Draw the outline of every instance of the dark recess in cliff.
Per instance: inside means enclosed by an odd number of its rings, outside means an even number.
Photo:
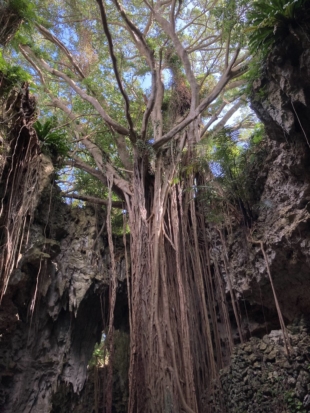
[[[0,349],[1,379],[0,400],[1,412],[50,412],[52,407],[51,397],[61,383],[67,383],[75,393],[79,393],[83,388],[88,373],[87,366],[91,358],[95,343],[100,341],[105,321],[108,317],[109,283],[109,274],[110,260],[107,243],[104,235],[93,245],[102,225],[94,208],[90,206],[83,208],[72,208],[61,200],[58,189],[48,186],[42,195],[31,227],[29,247],[25,250],[17,268],[12,275],[10,283],[0,309]],[[124,283],[124,257],[122,249],[117,248],[117,262],[119,281],[119,290],[115,320],[115,327],[128,331],[128,311],[126,287]],[[33,316],[30,310],[37,289]]]

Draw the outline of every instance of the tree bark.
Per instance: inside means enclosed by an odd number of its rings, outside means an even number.
[[[223,367],[221,350],[230,352],[231,347],[223,348],[219,336],[216,316],[212,316],[210,321],[209,316],[220,303],[215,301],[216,294],[208,294],[209,289],[206,285],[212,281],[211,267],[206,258],[206,242],[201,242],[199,224],[201,218],[193,192],[185,191],[175,182],[180,170],[176,167],[180,161],[180,153],[171,149],[159,154],[156,160],[155,176],[149,176],[147,169],[148,161],[136,153],[134,171],[133,194],[128,205],[129,222],[131,234],[131,277],[129,286],[131,301],[131,355],[129,375],[130,388],[129,413],[146,413],[179,412],[184,411],[190,413],[207,412],[200,397],[212,380],[216,380],[219,369]],[[193,187],[195,177],[191,176],[187,178],[186,187]]]

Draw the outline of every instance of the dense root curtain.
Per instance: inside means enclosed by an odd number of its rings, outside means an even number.
[[[186,190],[182,188],[194,188],[194,176],[188,176],[181,185],[177,183],[176,177],[179,172],[181,157],[181,146],[178,150],[168,149],[157,156],[155,176],[147,178],[147,161],[137,155],[134,179],[134,195],[128,209],[131,234],[131,279],[130,283],[131,327],[131,358],[129,375],[130,389],[129,412],[159,413],[176,411],[189,413],[207,411],[203,396],[212,383],[216,381],[218,370],[224,366],[223,357],[229,355],[233,345],[229,318],[222,278],[219,268],[215,271],[214,263],[210,263],[209,250],[210,246],[206,236],[204,220],[199,210],[199,203],[195,196],[195,190]],[[169,158],[169,167],[166,162]]]
[[[6,147],[6,151],[2,157],[1,174],[0,227],[0,303],[8,285],[11,273],[16,267],[21,253],[27,243],[28,231],[38,199],[38,193],[43,188],[40,173],[42,166],[42,159],[40,155],[41,150],[36,132],[32,126],[35,114],[35,99],[29,95],[28,85],[24,84],[20,91],[13,90],[3,102],[1,121],[1,129]]]

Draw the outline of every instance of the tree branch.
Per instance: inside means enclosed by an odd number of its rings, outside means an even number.
[[[152,25],[153,21],[153,15],[154,14],[150,13],[149,19],[145,28],[143,32],[143,35],[146,36],[150,29]]]
[[[36,26],[41,34],[48,40],[55,44],[57,46],[64,52],[80,77],[83,79],[85,78],[85,75],[81,69],[71,53],[63,43],[45,28],[41,25],[40,24],[36,24]]]
[[[186,49],[188,54],[190,54],[198,50],[204,49],[207,48],[213,44],[217,42],[216,41],[220,39],[220,37],[218,36],[209,36],[209,37],[202,40],[195,46],[193,45],[197,43],[198,42],[194,42],[191,46]],[[208,41],[210,42],[205,43],[209,38],[213,40]],[[214,48],[213,50],[215,50]]]
[[[106,176],[103,171],[94,168],[90,166],[79,158],[72,154],[71,155],[71,160],[66,161],[66,165],[75,167],[80,169],[88,173],[96,178],[105,185],[104,186],[108,187],[108,184]],[[109,164],[106,164],[106,173],[110,174],[115,173],[113,176],[113,180],[114,184],[113,189],[116,194],[123,199],[125,193],[128,195],[132,195],[132,192],[129,187],[129,183],[123,179],[119,178],[117,173],[114,168],[109,168]]]
[[[225,87],[225,91],[229,90],[245,85],[247,83],[246,79],[239,79],[241,80],[237,80],[233,82],[231,82]]]
[[[79,158],[72,154],[70,155],[71,159],[67,161],[66,160],[65,165],[78,168],[88,173],[99,180],[101,182],[106,186],[107,186],[107,180],[105,176],[99,170],[92,167],[83,161]]]
[[[193,19],[184,26],[182,26],[182,28],[177,31],[177,33],[184,32],[184,30],[185,30],[196,21],[196,20],[205,15],[206,11],[204,9],[200,14],[194,17],[194,19]]]
[[[107,180],[105,177],[105,173],[113,174],[113,181],[115,186],[114,190],[120,195],[120,191],[127,193],[128,195],[132,195],[132,191],[130,188],[129,182],[124,179],[120,177],[117,171],[113,165],[108,161],[108,155],[103,153],[99,147],[92,142],[87,138],[87,133],[82,125],[75,124],[75,129],[83,136],[82,140],[85,146],[88,150],[93,158],[99,170],[92,168],[78,158],[77,158],[72,155],[71,156],[75,163],[75,165],[79,164],[80,169],[82,169],[100,180],[107,187]],[[54,97],[49,93],[53,106],[58,108],[62,110],[73,122],[76,120],[76,116],[67,106],[63,101],[59,99]],[[104,154],[105,160],[102,159]]]
[[[61,195],[66,198],[75,199],[92,203],[107,206],[108,204],[108,200],[103,199],[92,196],[86,195],[68,194],[62,191]],[[112,207],[120,209],[125,209],[124,204],[122,201],[112,201]]]
[[[176,4],[176,0],[173,0],[171,4],[170,16],[170,20],[172,27],[172,29],[175,33],[175,12]]]
[[[113,181],[116,186],[124,192],[132,196],[132,191],[130,188],[129,182],[124,179],[120,177],[117,171],[113,165],[106,160],[103,160],[103,154],[100,148],[94,143],[87,139],[84,139],[83,142],[85,146],[89,152],[92,156],[97,166],[101,172],[109,175],[113,177]]]
[[[238,48],[235,53],[228,66],[226,70],[222,75],[220,79],[217,84],[209,95],[204,99],[194,111],[189,113],[187,117],[181,122],[173,128],[159,140],[153,144],[153,149],[157,150],[163,145],[167,142],[171,140],[174,136],[197,118],[206,108],[209,105],[214,101],[224,88],[229,81],[235,76],[232,68],[237,58],[240,49]]]
[[[203,128],[200,135],[200,137],[201,139],[212,124],[213,123],[217,120],[220,114],[226,105],[226,102],[223,102],[217,111],[212,115],[210,119],[207,123]]]
[[[232,116],[244,103],[244,102],[241,97],[227,112],[222,118],[220,122],[215,125],[215,126],[211,132],[212,134],[217,132],[223,128],[227,122]]]
[[[156,10],[151,6],[147,0],[144,0],[145,3],[150,9],[154,14],[154,16],[157,22],[172,41],[175,47],[176,51],[182,62],[185,70],[186,76],[191,88],[191,105],[190,112],[193,114],[196,108],[198,99],[198,87],[191,65],[187,52],[180,41],[174,29],[172,24],[167,21],[158,10]]]
[[[118,149],[118,153],[121,160],[123,164],[126,169],[131,170],[133,165],[130,162],[130,158],[129,153],[127,149],[125,141],[123,137],[115,135],[114,137],[115,143]],[[58,108],[67,114],[68,117],[74,122],[80,117],[73,113],[63,101],[59,99],[54,97],[50,94],[53,106]],[[85,140],[89,136],[82,125],[79,125],[75,123],[74,128],[83,136],[82,140],[85,144]],[[108,156],[106,153],[106,159]]]
[[[162,55],[160,51],[159,67],[158,70],[158,75],[156,80],[157,82],[157,90],[156,97],[152,114],[151,113],[152,118],[154,135],[154,140],[155,142],[161,138],[162,136],[163,124],[163,120],[162,111],[161,109],[164,96],[164,85],[161,76]]]
[[[34,54],[29,46],[19,46],[23,51],[29,55],[30,54],[33,61],[36,62],[42,66],[44,70],[51,74],[64,80],[82,99],[90,103],[97,111],[106,123],[119,133],[119,134],[128,136],[130,131],[112,119],[106,112],[100,104],[97,99],[89,95],[82,89],[68,76],[62,72],[52,68],[41,58],[37,58]]]
[[[123,137],[117,136],[116,134],[115,139],[115,140],[118,150],[118,154],[121,161],[124,166],[124,168],[130,171],[133,169],[133,165],[129,155],[129,153],[126,146],[126,142]]]
[[[128,96],[123,87],[120,75],[117,64],[117,60],[114,51],[114,47],[111,34],[108,26],[106,12],[102,0],[97,0],[99,7],[101,15],[103,28],[108,41],[109,51],[112,62],[114,72],[117,83],[120,91],[122,95],[125,102],[125,111],[127,120],[129,127],[129,137],[132,142],[135,143],[137,139],[130,113],[130,104]]]
[[[148,63],[152,73],[152,77],[151,81],[152,87],[151,94],[148,100],[146,109],[143,116],[141,131],[141,139],[144,140],[146,135],[148,121],[155,104],[158,87],[157,86],[157,79],[159,75],[156,70],[155,60],[154,55],[154,51],[150,49],[146,42],[143,34],[133,23],[128,17],[124,10],[121,6],[117,0],[113,0],[113,1],[121,16],[125,22],[132,37],[138,49],[145,57]]]

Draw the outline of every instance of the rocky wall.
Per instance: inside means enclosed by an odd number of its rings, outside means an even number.
[[[256,172],[256,188],[261,194],[259,202],[256,206],[257,216],[249,227],[235,225],[233,230],[227,237],[229,264],[233,285],[238,301],[245,343],[236,346],[227,368],[221,371],[219,382],[214,383],[214,391],[203,396],[213,411],[220,413],[289,413],[310,411],[310,338],[309,334],[310,296],[310,105],[310,45],[308,33],[302,26],[275,45],[262,70],[262,76],[253,83],[252,107],[266,126],[268,156],[261,170]],[[279,305],[288,329],[291,345],[290,353],[286,355],[275,302],[268,273],[269,268]],[[297,324],[292,324],[296,319],[303,320]],[[235,334],[236,343],[241,338]]]
[[[300,412],[304,413],[310,411],[310,341],[309,330],[306,325],[289,326],[291,343],[290,354],[286,353],[283,341],[283,335],[281,330],[274,330],[260,339],[253,337],[246,343],[235,347],[231,360],[230,366],[220,372],[220,378],[215,390],[209,400],[214,412],[222,413],[226,412],[233,413],[289,413]]]
[[[108,314],[108,289],[110,277],[110,259],[107,240],[104,229],[104,213],[91,206],[85,207],[72,207],[62,201],[58,189],[50,185],[42,194],[29,235],[29,242],[21,254],[17,268],[12,274],[8,289],[0,308],[0,411],[4,413],[49,413],[52,408],[52,395],[61,383],[66,383],[77,394],[81,392],[88,374],[87,367],[96,342],[100,341],[103,326]],[[116,247],[116,257],[119,286],[116,316],[116,325],[125,331],[128,327],[124,253],[122,247]]]
[[[79,394],[74,393],[72,386],[62,382],[55,393],[52,398],[52,408],[51,413],[83,413],[87,412],[92,413],[105,413],[106,401],[105,397],[105,392],[108,376],[108,358],[104,364],[102,358],[93,356],[89,364],[88,373],[88,377],[84,387]],[[113,357],[113,400],[112,413],[127,413],[128,397],[129,342],[129,334],[120,330],[116,330],[114,334],[114,341],[115,351]]]
[[[252,107],[265,125],[268,142],[268,154],[263,167],[257,174],[257,187],[262,194],[256,207],[257,217],[250,228],[235,228],[232,236],[228,237],[230,267],[233,278],[234,288],[241,302],[247,301],[249,311],[257,306],[271,312],[275,311],[275,301],[268,274],[267,264],[262,250],[261,241],[265,252],[279,303],[286,322],[290,322],[302,314],[310,314],[310,140],[310,48],[309,35],[303,27],[298,27],[295,34],[290,34],[282,41],[277,43],[264,65],[261,78],[255,81],[253,85]],[[250,322],[249,332],[253,334],[261,327]],[[244,325],[247,324],[246,313],[244,310]],[[264,182],[262,192],[260,187]]]

